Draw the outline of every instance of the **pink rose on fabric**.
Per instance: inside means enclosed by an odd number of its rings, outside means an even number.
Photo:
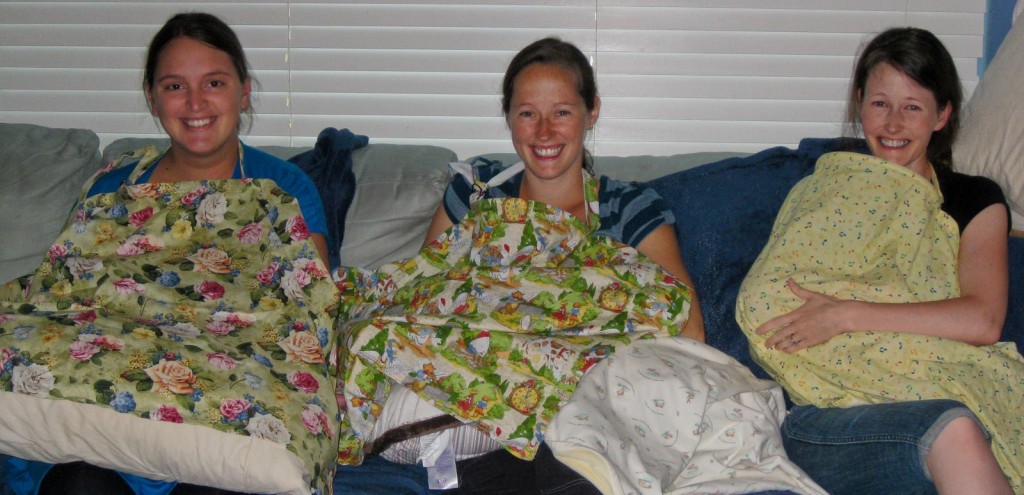
[[[159,363],[149,368],[145,369],[146,374],[154,383],[157,390],[165,389],[175,394],[184,395],[190,395],[195,392],[192,386],[196,383],[196,378],[191,369],[183,364],[179,361],[168,361],[162,358]]]
[[[249,314],[233,312],[227,315],[227,322],[239,327],[246,327],[250,326],[255,323],[255,317]]]
[[[311,276],[317,279],[321,279],[327,277],[328,273],[320,262],[310,259],[298,259],[293,264],[296,269],[301,270],[307,273]]]
[[[117,351],[123,349],[125,343],[120,339],[110,337],[101,335],[80,335],[78,340],[88,342],[101,348],[100,349]]]
[[[301,215],[297,215],[289,219],[286,223],[286,228],[293,240],[300,241],[310,237],[310,233],[307,225],[304,219]]]
[[[183,419],[178,410],[174,407],[168,405],[162,404],[155,410],[150,413],[150,419],[160,421],[174,423],[183,423]]]
[[[56,263],[56,261],[66,256],[68,252],[67,248],[61,244],[55,244],[51,245],[48,251],[48,258],[50,263]]]
[[[97,316],[95,312],[90,310],[77,313],[71,316],[71,319],[76,325],[81,326],[96,320]]]
[[[208,362],[215,368],[226,370],[230,370],[239,364],[237,360],[225,353],[217,352],[216,353],[207,353]]]
[[[223,274],[230,273],[231,257],[225,252],[216,248],[203,248],[187,258],[195,264],[195,270],[199,272],[207,271],[214,273]]]
[[[144,285],[139,284],[131,278],[126,277],[113,282],[113,284],[118,293],[125,295],[131,295],[131,294],[143,292],[145,289]]]
[[[249,402],[243,399],[226,399],[221,404],[219,409],[222,416],[229,420],[233,420],[237,419],[238,415],[247,411],[250,406]]]
[[[90,342],[80,341],[76,341],[69,346],[69,353],[72,358],[79,361],[88,361],[102,349]]]
[[[321,407],[315,404],[308,404],[301,414],[304,427],[313,435],[325,434],[329,437],[334,437],[325,413]]]
[[[13,358],[15,354],[10,348],[0,348],[0,370],[5,369],[7,365]]]
[[[322,354],[323,350],[317,337],[310,332],[294,332],[290,334],[284,339],[277,343],[286,353],[286,361],[301,361],[307,363],[323,363],[324,359]]]
[[[237,232],[237,236],[241,243],[246,244],[254,244],[260,241],[264,232],[262,225],[255,223],[250,223]]]
[[[203,196],[207,191],[205,187],[201,186],[200,187],[182,196],[181,201],[182,205],[187,206],[192,206],[195,204],[196,200]]]
[[[235,330],[235,326],[230,323],[226,321],[212,321],[206,326],[206,331],[209,333],[220,336],[227,335],[234,330]]]
[[[206,301],[210,301],[219,299],[223,297],[225,293],[225,288],[217,282],[209,280],[205,280],[194,285],[194,290],[203,296]]]
[[[0,313],[0,324],[6,323],[13,320],[14,318],[12,315],[4,313]]]
[[[153,214],[153,207],[147,207],[142,210],[132,213],[129,218],[130,223],[135,227],[138,228],[145,224],[145,222],[151,218]]]
[[[317,392],[319,388],[319,383],[313,375],[307,372],[301,371],[294,371],[287,376],[289,382],[299,390],[305,393],[312,394]]]
[[[275,261],[266,267],[260,270],[257,274],[257,279],[261,284],[266,285],[271,285],[273,282],[277,272],[280,266],[280,263]]]
[[[301,290],[311,283],[312,279],[308,272],[297,270],[291,270],[285,272],[281,279],[281,287],[288,298],[292,300],[299,301],[304,300],[305,295]]]
[[[165,246],[162,240],[151,238],[147,236],[134,235],[125,240],[125,242],[117,248],[116,253],[121,256],[132,256],[141,254],[147,252],[160,250]]]
[[[157,251],[164,248],[166,246],[162,240],[148,236],[144,236],[139,240],[138,245],[143,249],[148,252],[153,251]]]
[[[135,199],[147,197],[155,198],[161,195],[159,191],[159,184],[153,183],[146,183],[142,184],[137,184],[126,187],[127,189],[129,196]]]

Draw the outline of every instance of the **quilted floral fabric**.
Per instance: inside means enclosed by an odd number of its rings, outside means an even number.
[[[830,407],[894,401],[945,398],[958,399],[973,410],[992,434],[993,451],[1017,493],[1024,493],[1024,408],[1019,391],[1024,390],[1024,360],[1011,342],[978,347],[956,341],[908,333],[862,332],[842,334],[823,344],[791,354],[766,348],[754,330],[763,322],[796,309],[803,302],[785,287],[789,277],[808,289],[840,298],[892,303],[940,300],[958,296],[957,260],[959,237],[955,221],[939,209],[943,200],[937,186],[904,167],[871,156],[852,153],[828,153],[819,159],[814,173],[795,186],[780,211],[768,243],[744,280],[737,300],[737,321],[750,340],[752,356],[785,388],[796,403]]]
[[[342,335],[339,344],[345,355],[340,393],[345,402],[338,462],[359,463],[362,459],[361,447],[381,412],[391,386],[407,387],[442,410],[476,426],[520,458],[532,459],[546,427],[572,393],[578,380],[591,366],[621,346],[637,339],[679,334],[687,318],[691,299],[690,289],[630,247],[591,234],[599,222],[592,208],[587,222],[545,204],[511,197],[476,201],[468,216],[410,260],[392,263],[373,271],[350,269],[340,274],[342,293]],[[585,195],[592,205],[596,194],[597,182],[588,176]]]
[[[297,201],[267,179],[216,180],[174,183],[134,184],[136,177],[157,162],[160,154],[151,147],[126,159],[141,162],[130,180],[117,191],[80,200],[61,235],[26,287],[13,282],[4,289],[0,309],[0,394],[22,394],[81,403],[85,407],[102,407],[149,420],[193,425],[276,442],[298,457],[309,471],[313,493],[329,493],[335,464],[339,414],[334,394],[334,366],[328,362],[339,293],[309,237]],[[117,432],[110,432],[111,441],[117,443]]]

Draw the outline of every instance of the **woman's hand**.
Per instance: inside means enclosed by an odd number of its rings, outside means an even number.
[[[845,331],[843,323],[844,319],[844,305],[847,301],[817,293],[803,288],[792,279],[788,279],[786,283],[788,288],[798,297],[804,300],[804,304],[792,312],[772,318],[756,329],[758,335],[772,334],[765,342],[765,346],[790,353],[825,342]]]

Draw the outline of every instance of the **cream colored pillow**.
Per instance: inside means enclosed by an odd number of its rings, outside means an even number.
[[[954,163],[957,170],[968,174],[985,176],[993,179],[1002,187],[1010,207],[1014,230],[1024,230],[1024,23],[1018,22],[1008,33],[994,59],[987,69],[964,110],[964,121],[960,137],[954,146]]]

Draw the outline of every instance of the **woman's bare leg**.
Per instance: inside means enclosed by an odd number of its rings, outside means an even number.
[[[933,443],[926,459],[926,464],[932,476],[936,488],[940,494],[1004,494],[1009,495],[1013,493],[1006,478],[998,464],[981,429],[974,420],[968,417],[959,417],[946,425]]]

